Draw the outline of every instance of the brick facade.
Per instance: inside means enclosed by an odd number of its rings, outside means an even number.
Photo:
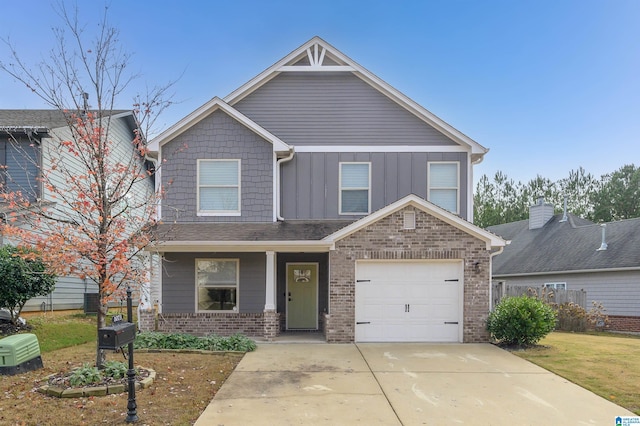
[[[329,302],[330,313],[325,316],[325,334],[328,342],[353,342],[355,335],[355,264],[357,260],[462,260],[464,264],[463,339],[465,343],[490,341],[485,326],[489,310],[490,290],[490,253],[486,248],[486,243],[447,223],[419,209],[407,207],[389,215],[337,242],[335,248],[330,254]],[[416,228],[411,230],[403,229],[404,212],[408,209],[416,212]]]
[[[153,311],[141,311],[139,317],[140,330],[177,333],[186,333],[201,336],[212,334],[223,336],[229,336],[237,333],[241,333],[251,337],[263,338],[267,340],[271,340],[278,335],[279,313],[272,311],[261,313],[236,313],[232,314],[222,313],[196,313],[158,314],[156,318]]]
[[[627,332],[640,332],[640,317],[636,316],[630,316],[608,315],[609,324],[607,330]]]

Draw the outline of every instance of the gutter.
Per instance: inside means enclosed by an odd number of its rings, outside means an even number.
[[[292,160],[294,156],[295,152],[295,148],[292,146],[287,157],[282,158],[276,161],[276,221],[284,221],[284,219],[281,215],[281,189],[280,185],[281,175],[281,164]]]

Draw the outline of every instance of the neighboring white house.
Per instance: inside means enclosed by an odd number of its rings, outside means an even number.
[[[45,190],[38,179],[39,170],[50,170],[48,147],[69,137],[70,132],[65,115],[60,110],[0,110],[0,179],[5,191],[20,191],[27,196],[32,203],[53,203],[52,195]],[[97,294],[97,285],[88,280],[83,280],[78,277],[59,277],[54,291],[49,295],[32,299],[24,307],[24,311],[43,310],[83,309],[86,300],[95,303],[96,299],[92,294]],[[112,156],[125,159],[136,155],[132,144],[137,128],[137,123],[132,111],[124,110],[113,110],[109,116],[110,136],[115,142]],[[133,196],[145,197],[154,190],[154,184],[151,178],[136,187]],[[0,219],[5,221],[11,210],[8,205],[0,202]],[[0,244],[8,243],[0,232]],[[77,160],[69,156],[67,165]]]
[[[530,219],[489,227],[488,230],[512,242],[501,253],[493,258],[493,281],[516,286],[529,286],[537,288],[544,286],[573,290],[585,290],[587,294],[587,311],[591,307],[593,301],[602,303],[610,320],[610,330],[640,332],[640,218],[597,224],[568,213],[554,214],[554,207],[541,201],[530,207]]]

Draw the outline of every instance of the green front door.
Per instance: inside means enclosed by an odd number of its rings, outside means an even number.
[[[317,329],[318,285],[318,263],[287,263],[287,329]]]

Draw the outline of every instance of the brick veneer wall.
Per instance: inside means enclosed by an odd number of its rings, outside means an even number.
[[[145,331],[151,331],[185,333],[202,336],[212,334],[223,336],[228,336],[239,333],[252,337],[264,338],[270,340],[278,334],[279,313],[271,311],[264,313],[238,313],[234,314],[222,313],[189,313],[159,314],[155,319],[153,311],[145,311],[140,313],[140,330]]]
[[[328,342],[354,342],[355,333],[355,261],[363,259],[396,260],[462,260],[464,264],[463,342],[489,342],[489,335],[485,328],[489,309],[490,288],[489,273],[490,254],[484,242],[420,210],[407,207],[375,222],[336,243],[335,250],[330,252],[330,279],[329,300],[330,311],[325,317],[325,334]],[[412,230],[403,230],[404,211],[416,211],[416,228]],[[479,270],[474,266],[479,261]]]
[[[618,331],[636,332],[640,332],[640,317],[636,316],[626,316],[608,315],[609,323],[607,330]]]

